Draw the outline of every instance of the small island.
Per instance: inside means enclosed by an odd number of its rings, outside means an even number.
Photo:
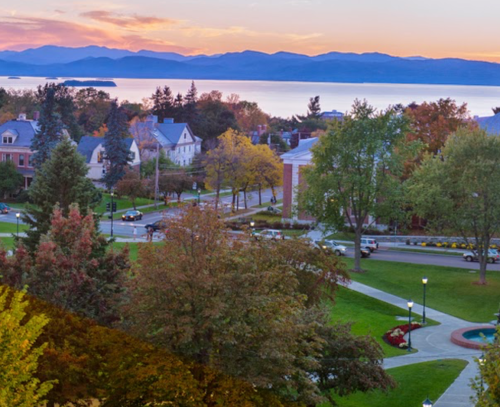
[[[87,80],[83,81],[77,80],[67,80],[63,82],[64,87],[65,86],[80,87],[115,87],[117,86],[115,82],[114,81],[100,80]]]
[[[22,79],[20,77],[16,76],[12,76],[8,77],[8,79]]]
[[[47,77],[44,79],[51,80],[56,80],[59,78],[57,77]]]

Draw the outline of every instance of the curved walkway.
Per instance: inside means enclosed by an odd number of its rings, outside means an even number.
[[[473,358],[481,356],[481,351],[461,347],[452,343],[450,339],[451,333],[455,330],[480,325],[476,323],[471,323],[430,308],[426,307],[426,317],[438,321],[440,325],[412,331],[411,336],[412,344],[419,352],[390,358],[384,360],[384,368],[391,368],[416,363],[441,359],[461,359],[470,362],[455,381],[435,403],[434,407],[472,407],[473,403],[469,399],[474,394],[469,385],[471,379],[480,374]],[[353,290],[396,306],[408,312],[407,300],[362,284],[352,281],[348,287]],[[413,311],[421,315],[423,311],[422,305],[414,303]]]

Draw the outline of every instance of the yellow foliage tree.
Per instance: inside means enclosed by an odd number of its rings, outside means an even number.
[[[52,389],[54,382],[49,381],[42,383],[37,379],[33,377],[38,367],[38,359],[42,354],[46,344],[38,347],[34,347],[37,339],[42,332],[43,327],[50,321],[43,315],[34,316],[26,322],[23,321],[26,315],[25,309],[28,304],[27,300],[23,302],[24,292],[15,292],[9,300],[9,291],[3,287],[0,291],[0,407],[33,407],[42,405],[44,396]]]

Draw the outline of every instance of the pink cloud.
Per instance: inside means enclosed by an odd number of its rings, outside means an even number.
[[[65,21],[37,18],[9,17],[0,21],[0,37],[2,41],[0,45],[0,50],[23,50],[27,48],[45,45],[56,45],[74,47],[93,45],[97,45],[120,48],[125,48],[131,50],[148,49],[156,51],[169,51],[189,54],[197,51],[192,48],[178,46],[167,41],[153,39],[138,35],[121,34],[115,30],[109,30]]]
[[[95,10],[87,12],[81,13],[80,16],[92,19],[93,20],[107,23],[121,27],[130,28],[144,28],[161,25],[163,26],[168,25],[173,25],[179,23],[175,20],[146,16],[140,16],[136,14],[129,16],[117,13],[110,12],[108,11]]]

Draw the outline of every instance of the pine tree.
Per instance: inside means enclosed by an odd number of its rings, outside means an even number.
[[[46,94],[43,104],[39,122],[39,127],[32,141],[31,148],[35,153],[32,158],[34,169],[40,169],[43,163],[50,158],[51,150],[62,140],[64,126],[62,122],[61,117],[56,111],[55,88],[48,88]]]
[[[310,98],[310,101],[308,105],[308,113],[307,118],[319,118],[321,114],[320,100],[320,96],[317,96]]]
[[[152,97],[153,105],[153,114],[158,116],[159,123],[163,123],[165,118],[174,118],[176,114],[176,111],[174,99],[171,89],[167,86],[162,87],[164,88],[157,87],[155,92]]]
[[[86,176],[88,169],[83,156],[77,152],[76,148],[69,139],[64,139],[53,149],[51,158],[45,162],[37,172],[34,181],[29,189],[29,195],[32,205],[27,205],[23,217],[24,222],[31,226],[26,237],[20,238],[30,252],[34,253],[39,243],[41,235],[47,233],[49,229],[54,206],[58,204],[66,217],[71,203],[77,203],[81,209],[82,214],[86,214],[99,203],[101,199],[100,194],[91,181]]]
[[[106,173],[102,179],[105,183],[108,189],[113,188],[116,183],[122,178],[128,165],[131,160],[131,153],[125,141],[126,138],[131,138],[127,118],[122,108],[118,107],[117,101],[115,99],[112,103],[110,115],[107,124],[108,130],[104,137],[105,158],[108,162],[108,167]]]
[[[192,81],[191,86],[184,98],[184,103],[182,115],[182,121],[187,123],[195,127],[198,120],[197,100],[197,89],[195,85],[194,81]]]

